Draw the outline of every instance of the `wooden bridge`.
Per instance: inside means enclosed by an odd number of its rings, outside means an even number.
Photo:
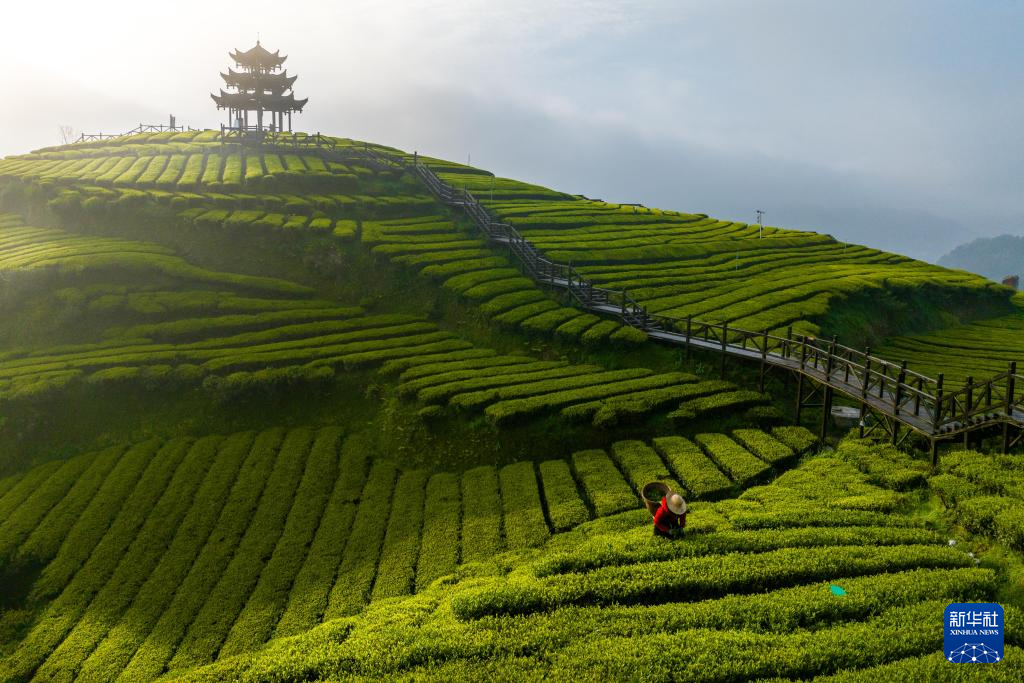
[[[412,171],[441,202],[464,211],[490,243],[504,249],[519,262],[524,273],[540,284],[565,289],[583,309],[615,317],[644,332],[652,339],[684,347],[688,356],[692,348],[720,353],[722,375],[729,356],[760,364],[759,386],[762,391],[769,372],[787,372],[795,376],[797,422],[804,408],[821,407],[821,436],[827,433],[834,397],[842,396],[860,406],[860,432],[863,437],[881,431],[897,446],[913,433],[928,441],[933,463],[937,462],[938,443],[962,438],[966,446],[974,436],[1000,435],[1004,454],[1024,441],[1024,377],[1013,362],[1004,373],[979,381],[969,378],[961,388],[945,388],[943,374],[934,379],[908,369],[906,362],[896,363],[871,355],[870,348],[862,351],[843,346],[834,338],[827,340],[792,333],[791,326],[785,337],[730,327],[725,323],[713,323],[651,314],[625,291],[597,287],[571,265],[550,261],[512,226],[495,220],[469,191],[448,185],[414,156],[412,163],[366,148],[366,154],[389,166],[401,165]]]

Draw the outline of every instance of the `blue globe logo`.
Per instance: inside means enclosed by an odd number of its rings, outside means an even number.
[[[950,651],[947,657],[948,661],[955,663],[995,663],[1001,660],[1000,653],[996,650],[987,646],[982,643],[965,643],[965,644]]]

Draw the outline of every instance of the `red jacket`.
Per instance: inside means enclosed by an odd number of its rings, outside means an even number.
[[[667,498],[663,497],[661,504],[654,516],[654,524],[659,530],[668,533],[673,526],[686,527],[686,515],[685,511],[682,515],[677,515],[668,508],[667,502]]]

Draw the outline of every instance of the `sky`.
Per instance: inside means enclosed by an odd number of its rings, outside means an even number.
[[[983,236],[1024,233],[1024,40],[1024,3],[1017,0],[832,0],[644,0],[636,3],[605,0],[321,0],[143,3],[115,0],[73,3],[39,0],[5,6],[0,39],[9,60],[0,74],[0,156],[59,143],[61,125],[82,132],[119,132],[175,114],[179,122],[199,128],[216,127],[225,120],[208,96],[219,88],[231,48],[247,49],[256,42],[287,55],[297,97],[310,99],[305,112],[294,119],[295,128],[372,141],[471,164],[511,177],[590,197],[695,212],[752,223],[761,208],[767,224],[815,230],[846,240],[933,261],[962,242]]]

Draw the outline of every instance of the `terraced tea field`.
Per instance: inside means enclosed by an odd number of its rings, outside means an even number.
[[[285,281],[201,269],[155,245],[73,235],[65,231],[27,227],[8,214],[0,225],[0,267],[14,277],[79,277],[92,269],[114,283],[89,286],[79,294],[92,317],[116,318],[120,324],[83,343],[53,347],[12,349],[0,356],[0,390],[9,398],[62,386],[71,381],[118,382],[141,377],[193,382],[213,373],[226,377],[225,381],[239,385],[273,379],[329,377],[335,367],[362,367],[401,357],[465,349],[472,346],[419,317],[406,315],[365,316],[362,310],[312,298],[310,289]],[[141,275],[148,282],[160,284],[150,291],[128,291],[122,283]],[[134,317],[140,323],[124,327],[124,322]]]
[[[539,289],[533,281],[516,270],[508,259],[492,251],[480,236],[462,231],[449,219],[439,216],[362,222],[362,240],[372,251],[404,266],[418,269],[419,273],[439,282],[443,288],[473,303],[486,315],[503,326],[519,329],[533,335],[554,335],[563,340],[595,345],[607,340],[629,344],[642,342],[647,337],[639,331],[573,308],[561,306]]]
[[[498,554],[543,546],[555,535],[595,518],[639,507],[638,491],[649,481],[664,480],[694,500],[733,494],[749,483],[720,468],[727,443],[731,458],[759,459],[726,435],[705,435],[698,441],[716,439],[705,451],[683,437],[613,443],[609,451],[576,452],[571,459],[475,467],[460,474],[403,469],[345,439],[340,427],[238,433],[197,439],[151,440],[51,463],[1,482],[0,571],[8,578],[31,566],[43,569],[22,600],[24,637],[0,666],[4,679],[148,680],[162,673],[250,651],[273,638],[301,633],[326,620],[357,614],[372,600],[410,595],[455,572],[460,562],[492,563]],[[762,474],[792,461],[816,442],[804,429],[778,429],[774,435],[749,429],[733,435],[742,442],[760,444],[752,453],[773,455],[761,462]]]
[[[1021,312],[1005,317],[982,320],[925,334],[902,337],[891,340],[878,351],[892,360],[906,360],[919,371],[934,377],[944,372],[946,380],[958,385],[965,383],[968,376],[980,381],[1006,371],[1011,362],[1016,362],[1019,368],[1024,368],[1024,296],[1018,294],[1013,301]]]
[[[993,456],[970,451],[964,451],[949,455],[941,464],[941,473],[929,479],[928,484],[959,524],[969,531],[995,540],[1017,550],[1024,550],[1024,466],[1016,456]]]
[[[942,659],[942,609],[951,601],[1000,601],[1006,609],[1007,650],[993,677],[1016,681],[1022,674],[1019,586],[1024,471],[1011,459],[968,453],[944,454],[938,470],[894,447],[848,439],[825,446],[803,426],[783,426],[783,413],[741,367],[732,382],[712,378],[704,359],[649,346],[645,332],[587,312],[522,272],[512,246],[491,242],[394,159],[412,160],[400,150],[338,138],[274,139],[259,147],[226,143],[217,130],[144,134],[54,148],[0,160],[0,428],[0,451],[11,450],[0,477],[0,680],[195,681],[402,679],[901,680],[972,679]],[[850,332],[866,343],[913,328],[921,333],[889,340],[882,353],[953,382],[1006,370],[1024,329],[1007,290],[976,277],[816,234],[592,200],[417,154],[448,183],[466,189],[553,260],[572,264],[597,286],[625,290],[651,313],[813,335]],[[640,492],[656,480],[683,494],[690,504],[686,536],[674,542],[654,536]],[[75,424],[76,410],[87,408],[99,424]]]
[[[0,168],[0,174],[62,182],[66,181],[94,183],[103,186],[147,187],[167,190],[182,189],[239,190],[243,184],[258,184],[268,187],[288,185],[298,179],[314,182],[326,176],[335,183],[356,182],[360,175],[371,175],[372,171],[352,157],[347,164],[325,158],[320,149],[310,146],[313,151],[298,149],[293,153],[271,153],[228,150],[221,145],[219,131],[188,131],[166,135],[162,133],[136,135],[124,138],[41,150],[29,158],[7,159]],[[330,154],[339,156],[356,146],[351,140],[334,139]]]
[[[364,158],[351,156],[363,147],[351,140],[331,138],[335,151],[309,150],[246,153],[221,144],[216,131],[142,135],[70,147],[53,148],[0,161],[0,180],[44,184],[55,195],[51,203],[64,212],[130,210],[152,203],[170,208],[184,220],[215,229],[315,232],[349,240],[359,237],[378,254],[423,271],[504,324],[535,334],[556,334],[572,341],[588,333],[587,341],[598,341],[614,334],[630,344],[642,339],[637,333],[562,306],[548,298],[476,236],[433,214],[437,207],[419,184],[400,181],[395,171],[376,168]],[[915,298],[917,305],[971,316],[972,310],[1005,308],[1006,291],[981,278],[857,245],[841,244],[828,235],[716,220],[706,216],[588,200],[448,162],[424,158],[446,182],[472,190],[498,218],[511,224],[553,260],[573,264],[597,285],[626,290],[652,313],[720,322],[744,329],[782,331],[792,325],[796,332],[815,335],[851,330],[836,308],[869,307],[890,296]],[[402,157],[396,149],[372,147]],[[881,299],[874,294],[880,290],[892,293]]]
[[[295,640],[273,643],[260,654],[228,659],[184,675],[187,681],[248,680],[273,676],[308,679],[356,677],[424,677],[471,681],[482,676],[518,679],[527,676],[624,678],[738,680],[836,675],[836,680],[877,680],[885,676],[943,676],[941,619],[944,606],[953,601],[984,601],[993,595],[997,576],[918,521],[901,513],[908,495],[874,484],[848,460],[882,456],[852,443],[850,453],[810,458],[769,485],[750,488],[738,498],[691,506],[687,539],[676,543],[652,537],[646,511],[634,510],[610,515],[538,541],[536,550],[504,553],[492,569],[480,564],[460,582],[436,584],[411,599],[373,603],[357,616],[324,624]],[[1011,606],[1007,613],[1007,654],[996,674],[1003,681],[1021,674],[1021,611]],[[896,460],[889,469],[916,470],[912,463]],[[482,491],[498,489],[494,481]]]
[[[40,184],[54,189],[53,205],[66,211],[136,210],[150,202],[164,206],[208,226],[295,230],[310,229],[352,239],[356,225],[352,219],[412,215],[429,212],[434,203],[419,187],[396,187],[392,174],[369,166],[364,160],[350,155],[357,146],[351,141],[332,139],[338,146],[329,156],[346,159],[344,163],[324,158],[325,152],[298,151],[294,154],[228,152],[205,133],[190,132],[162,138],[159,134],[134,136],[125,142],[111,141],[44,150],[32,155],[0,160],[0,180]]]
[[[309,289],[286,281],[198,269],[162,246],[25,226],[16,215],[0,217],[0,269],[17,276],[70,277],[74,283],[93,270],[111,284],[92,284],[76,292],[89,318],[117,322],[76,344],[12,349],[0,355],[0,389],[8,400],[57,390],[73,382],[104,384],[146,381],[181,387],[198,383],[221,392],[238,392],[273,384],[328,381],[337,373],[384,366],[386,374],[404,371],[397,393],[425,404],[424,417],[442,410],[483,413],[494,424],[520,423],[536,415],[559,414],[567,420],[609,426],[681,407],[697,399],[712,401],[687,415],[764,402],[763,395],[735,395],[735,385],[720,381],[699,381],[695,375],[676,372],[658,373],[642,368],[609,371],[597,365],[537,360],[522,355],[510,356],[479,348],[419,316],[403,314],[366,314],[362,309],[314,299]],[[121,284],[141,276],[155,290],[134,291]],[[621,326],[596,324],[613,337]],[[52,286],[60,296],[70,296],[62,284]],[[531,283],[528,291],[550,303]],[[560,309],[577,316],[575,309]]]
[[[764,397],[758,394],[735,401],[735,386],[722,380],[700,381],[696,375],[676,372],[658,373],[642,368],[607,370],[595,365],[572,364],[567,361],[535,361],[523,356],[488,355],[464,359],[457,354],[425,358],[402,372],[397,394],[427,404],[423,414],[435,414],[442,405],[463,416],[482,412],[493,424],[517,423],[537,414],[556,413],[571,422],[590,422],[595,426],[610,426],[643,417],[673,405],[688,407],[699,398],[708,400],[707,405],[690,412],[689,417],[719,409],[764,402]],[[411,363],[399,362],[385,365],[384,372],[400,369]]]
[[[910,297],[919,291],[938,301],[945,301],[956,291],[994,303],[1006,292],[986,279],[960,271],[951,271],[904,257],[856,245],[840,243],[828,235],[716,220],[701,214],[687,214],[578,198],[568,199],[505,179],[495,181],[507,194],[492,198],[487,189],[490,177],[462,168],[460,173],[446,173],[447,166],[436,166],[440,178],[454,186],[468,189],[502,221],[511,225],[553,261],[572,264],[595,285],[628,292],[650,312],[677,318],[689,317],[749,330],[783,331],[791,324],[798,333],[816,335],[823,332],[819,324],[837,302],[868,295],[881,287]]]

